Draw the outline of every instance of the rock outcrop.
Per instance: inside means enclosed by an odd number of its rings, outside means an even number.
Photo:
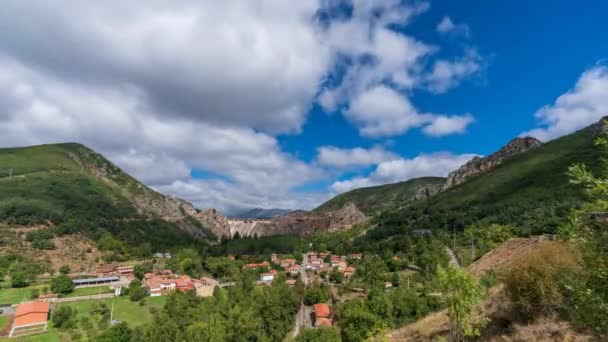
[[[532,137],[526,137],[522,138],[516,138],[512,140],[505,146],[498,151],[485,158],[476,157],[471,160],[462,166],[457,170],[450,173],[445,184],[443,185],[442,190],[443,191],[460,184],[470,177],[489,171],[501,164],[510,157],[533,149],[541,145],[540,141]]]
[[[419,186],[415,191],[415,192],[410,201],[413,201],[425,199],[429,198],[440,192],[442,188],[442,186],[438,184],[424,184],[426,185]]]
[[[608,116],[606,116],[601,119],[595,124],[590,127],[592,136],[597,137],[601,135],[608,135]]]
[[[352,203],[348,203],[338,210],[325,213],[319,213],[304,211],[293,211],[270,220],[233,219],[229,221],[229,225],[230,237],[234,237],[238,233],[240,237],[251,236],[266,236],[284,234],[288,234],[307,235],[317,231],[323,231],[332,232],[351,228],[355,225],[366,221],[366,216]]]

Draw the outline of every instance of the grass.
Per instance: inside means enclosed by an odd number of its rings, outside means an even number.
[[[152,317],[150,310],[151,307],[161,310],[166,301],[166,297],[147,297],[145,300],[145,305],[141,306],[136,302],[132,302],[126,297],[119,297],[114,299],[96,300],[89,300],[74,302],[58,303],[57,307],[62,306],[69,306],[77,311],[77,320],[81,317],[89,315],[91,308],[94,303],[105,303],[110,309],[112,306],[112,302],[114,302],[114,306],[113,319],[126,322],[130,327],[134,327],[142,325],[151,321]]]
[[[0,304],[15,304],[31,300],[31,291],[35,288],[40,289],[44,286],[40,285],[35,285],[37,286],[33,286],[22,288],[6,288],[0,290]]]
[[[81,288],[77,288],[71,293],[67,295],[63,296],[64,297],[75,297],[84,296],[95,295],[114,292],[115,291],[108,286],[106,285],[104,286],[87,287]]]

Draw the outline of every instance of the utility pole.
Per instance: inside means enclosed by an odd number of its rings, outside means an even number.
[[[114,324],[113,323],[113,316],[114,304],[115,300],[113,298],[111,310],[110,325]]]

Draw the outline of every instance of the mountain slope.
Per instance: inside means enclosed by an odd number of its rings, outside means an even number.
[[[134,244],[153,242],[160,245],[192,243],[193,238],[215,240],[213,234],[191,215],[197,212],[188,203],[175,198],[163,196],[134,179],[99,154],[79,143],[62,144],[0,149],[0,221],[7,224],[28,226],[41,224],[54,227],[61,233],[84,232],[96,239],[104,231],[109,231],[122,240]]]
[[[469,178],[462,183],[423,201],[419,201],[401,211],[401,218],[414,218],[419,225],[436,228],[456,223],[466,224],[477,223],[497,223],[510,224],[520,228],[524,234],[531,233],[554,232],[559,224],[565,219],[572,209],[580,203],[584,195],[581,189],[570,185],[567,173],[569,167],[576,163],[584,163],[593,169],[599,166],[600,155],[593,142],[597,126],[593,126],[552,141],[525,152],[514,156],[506,160],[500,165],[486,172]]]
[[[347,203],[353,203],[362,211],[368,215],[373,212],[395,206],[407,204],[416,199],[422,199],[430,196],[438,192],[447,179],[436,177],[424,177],[396,183],[356,189],[350,191],[339,195],[331,199],[314,210],[318,212],[326,212],[339,209]]]

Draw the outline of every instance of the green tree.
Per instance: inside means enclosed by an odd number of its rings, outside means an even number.
[[[110,328],[106,330],[97,338],[96,342],[128,342],[132,341],[133,332],[128,326],[126,322],[121,322],[111,326]]]
[[[393,287],[399,287],[400,285],[400,278],[398,272],[394,272],[392,276],[391,282]]]
[[[134,267],[134,276],[140,280],[142,280],[145,274],[147,273],[151,273],[153,270],[153,263],[151,262],[144,262],[140,264],[139,264]]]
[[[26,274],[23,272],[17,271],[19,272],[13,272],[11,275],[11,286],[14,288],[18,288],[27,287],[29,284],[29,280]]]
[[[317,329],[305,329],[301,332],[299,336],[295,338],[295,342],[340,342],[342,341],[339,330],[335,328],[321,328]]]
[[[50,288],[53,293],[61,294],[63,295],[68,294],[74,291],[75,285],[71,279],[67,275],[63,274],[52,279],[51,282]]]
[[[439,281],[443,296],[448,308],[448,312],[450,329],[450,341],[463,341],[465,337],[479,336],[479,329],[474,325],[473,318],[476,309],[483,298],[484,294],[483,288],[473,276],[466,271],[450,266],[446,269],[439,267],[437,269],[437,276]]]
[[[363,301],[359,300],[356,300],[347,302],[341,307],[339,319],[339,323],[342,329],[342,337],[345,342],[357,342],[364,341],[373,336],[380,334],[386,327],[380,317],[370,311]]]
[[[66,275],[70,273],[70,267],[68,265],[64,265],[60,267],[59,270],[60,273]]]
[[[54,327],[61,329],[69,329],[75,326],[75,322],[74,318],[76,313],[71,306],[59,306],[54,312],[52,316]]]
[[[147,288],[143,287],[141,282],[137,279],[134,279],[129,286],[128,291],[128,295],[130,300],[135,302],[140,301],[146,297],[147,297],[148,293]]]

